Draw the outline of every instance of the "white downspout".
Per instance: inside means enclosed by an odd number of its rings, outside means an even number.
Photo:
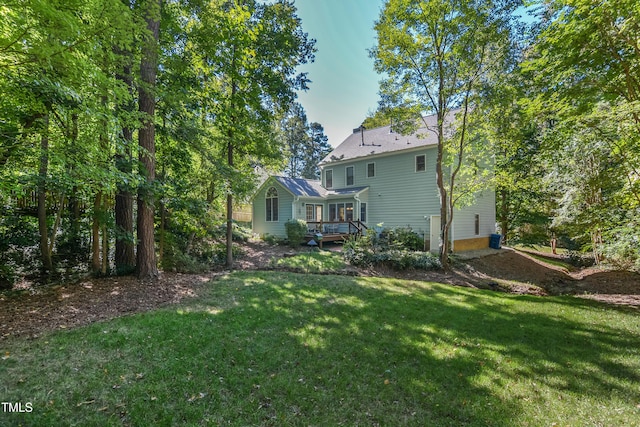
[[[354,195],[354,199],[357,203],[356,202],[357,207],[357,215],[358,221],[361,221],[360,215],[361,213],[361,205],[360,207],[361,201],[359,197],[359,194],[355,194],[357,195]],[[356,214],[354,211],[354,220],[356,216],[355,214]]]
[[[293,220],[297,219],[295,211],[296,211],[296,205],[299,201],[300,197],[299,196],[295,196],[292,205],[292,220]]]

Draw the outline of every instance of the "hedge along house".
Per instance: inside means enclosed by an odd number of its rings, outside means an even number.
[[[437,136],[432,130],[436,124],[436,116],[425,117],[426,126],[407,136],[394,132],[390,125],[369,130],[358,128],[319,164],[321,171],[321,181],[273,176],[267,179],[253,198],[253,231],[262,235],[286,236],[284,224],[291,219],[302,219],[308,222],[337,222],[360,221],[370,228],[380,226],[385,228],[410,227],[424,238],[426,249],[437,251],[439,246],[440,222],[440,200],[436,180]],[[490,235],[495,232],[495,191],[485,190],[475,195],[473,204],[455,211],[451,237],[453,251],[461,251],[489,247]]]

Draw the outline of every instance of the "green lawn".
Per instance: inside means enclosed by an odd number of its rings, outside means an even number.
[[[515,426],[640,425],[640,313],[567,297],[548,298],[522,296],[400,280],[271,272],[237,272],[211,283],[205,294],[185,304],[47,336],[34,340],[16,340],[0,345],[0,397],[5,402],[32,402],[33,412],[20,414],[0,413],[0,425],[58,426],[63,425],[99,426],[116,425],[149,426],[194,425],[276,426],[399,425],[432,426]]]
[[[312,249],[298,254],[294,256],[276,259],[272,259],[272,263],[275,267],[286,268],[296,271],[308,273],[316,273],[337,272],[343,269],[346,265],[341,254],[333,252]]]

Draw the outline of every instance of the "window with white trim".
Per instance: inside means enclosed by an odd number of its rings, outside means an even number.
[[[306,221],[310,222],[321,221],[322,217],[323,205],[310,204],[306,204]]]
[[[325,171],[325,188],[329,189],[333,187],[333,170],[330,169]]]
[[[367,166],[367,178],[375,177],[375,163],[368,163]]]
[[[354,170],[354,166],[347,166],[345,170],[346,178],[346,186],[350,186],[354,185],[354,174],[355,176]]]
[[[271,222],[278,222],[278,193],[275,187],[270,187],[266,193],[266,221]]]
[[[418,172],[422,172],[426,171],[426,155],[422,154],[424,155],[417,155],[415,158],[415,171]]]

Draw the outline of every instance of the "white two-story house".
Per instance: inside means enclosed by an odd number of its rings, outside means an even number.
[[[268,178],[253,197],[253,232],[286,237],[284,223],[291,219],[303,219],[310,223],[323,222],[321,232],[346,232],[345,224],[358,221],[370,228],[375,227],[392,228],[409,226],[425,239],[425,249],[438,250],[440,227],[440,200],[436,180],[437,136],[430,129],[435,128],[435,116],[425,117],[426,127],[407,137],[394,132],[390,125],[369,130],[357,129],[320,163],[321,181],[274,176]],[[456,211],[450,237],[454,252],[488,247],[491,234],[495,233],[495,191],[485,190],[475,195],[474,203]]]

